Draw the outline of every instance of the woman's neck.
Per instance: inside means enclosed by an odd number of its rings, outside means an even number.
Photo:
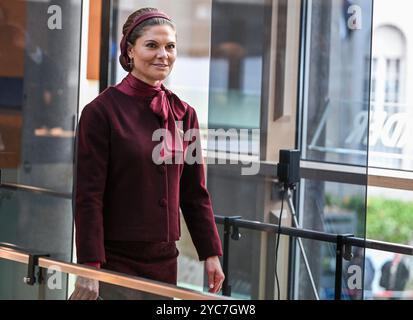
[[[149,85],[156,87],[160,85],[161,83],[161,81],[159,80],[155,80],[157,81],[150,80],[142,76],[136,72],[136,69],[135,69],[131,71],[131,74],[136,78],[143,82],[144,82]]]

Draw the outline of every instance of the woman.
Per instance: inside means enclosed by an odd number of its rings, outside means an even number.
[[[178,250],[174,242],[180,238],[179,206],[181,209],[200,259],[204,261],[211,293],[217,293],[221,288],[224,277],[218,257],[222,255],[222,249],[214,219],[210,198],[205,186],[204,168],[202,162],[191,164],[179,161],[193,143],[199,143],[199,137],[190,141],[182,141],[182,131],[199,128],[195,110],[162,85],[162,81],[170,74],[177,55],[175,26],[168,16],[153,8],[143,8],[131,14],[124,25],[120,61],[121,65],[129,73],[120,84],[108,88],[83,109],[78,128],[75,225],[76,225],[77,262],[155,280],[176,284]],[[99,294],[103,298],[131,298],[131,294],[109,294],[107,284],[102,283],[99,293],[99,282],[78,277],[72,299],[96,299]],[[160,142],[152,139],[160,129],[170,133]]]

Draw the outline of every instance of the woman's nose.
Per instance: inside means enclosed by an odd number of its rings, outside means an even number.
[[[166,52],[165,48],[160,48],[158,51],[157,55],[160,59],[161,58],[167,57],[167,50]]]

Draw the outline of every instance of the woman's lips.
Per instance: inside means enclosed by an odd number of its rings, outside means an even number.
[[[164,64],[154,64],[152,65],[158,68],[164,69],[168,67],[168,65]]]

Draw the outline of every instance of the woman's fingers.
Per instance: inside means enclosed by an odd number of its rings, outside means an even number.
[[[209,292],[212,293],[217,293],[221,290],[223,282],[225,278],[219,267],[219,269],[217,270],[211,270],[208,274]]]
[[[78,277],[76,281],[75,288],[74,292],[70,298],[70,300],[96,300],[98,296],[99,292],[99,284],[97,280],[94,280],[81,277]]]
[[[69,299],[72,300],[79,300],[79,290],[76,286],[75,289]]]
[[[207,290],[211,293],[217,293],[221,290],[223,282],[225,278],[225,276],[222,270],[220,262],[218,256],[213,256],[208,258],[207,258],[205,262],[206,271],[208,276],[208,282],[209,290]]]
[[[224,277],[223,273],[220,273],[219,271],[215,273],[215,281],[217,289],[217,292],[220,292],[221,291],[223,282],[225,277]]]
[[[224,280],[224,276],[222,272],[219,271],[221,270],[217,270],[215,271],[214,282],[214,292],[212,293],[217,293],[221,291],[222,285]]]

